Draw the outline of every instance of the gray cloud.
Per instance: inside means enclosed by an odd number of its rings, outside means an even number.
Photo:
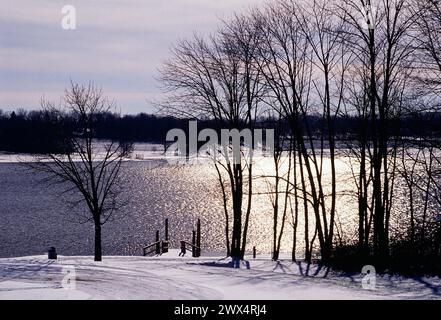
[[[154,81],[161,63],[168,57],[171,45],[179,39],[190,36],[194,31],[205,34],[215,30],[220,18],[224,18],[251,5],[260,4],[265,0],[160,0],[129,0],[69,1],[47,0],[28,1],[16,0],[0,0],[2,8],[0,15],[0,109],[9,110],[18,108],[37,109],[42,96],[57,101],[70,79],[80,82],[93,81],[115,100],[124,113],[150,112],[148,101],[160,97],[159,84]],[[67,32],[61,28],[61,8],[67,4],[74,5],[77,11],[77,30]]]

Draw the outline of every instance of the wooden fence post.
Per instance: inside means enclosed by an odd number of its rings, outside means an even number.
[[[256,259],[256,248],[254,245],[253,250],[253,259]]]
[[[166,219],[165,220],[165,241],[168,241],[169,239],[168,228],[169,230],[169,225],[168,221],[169,222],[168,218]]]

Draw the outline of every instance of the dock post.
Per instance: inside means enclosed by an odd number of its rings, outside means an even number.
[[[165,219],[165,240],[161,242],[161,253],[163,254],[168,252],[169,248],[169,242],[168,227],[169,227],[168,223],[168,219],[169,218]]]
[[[158,255],[161,253],[161,248],[159,234],[159,230],[157,230],[156,233],[156,250],[155,250]]]
[[[195,249],[196,241],[196,233],[194,229],[192,232],[192,257],[196,257],[196,247]]]
[[[256,248],[254,245],[253,250],[253,259],[256,259]]]
[[[179,255],[179,256],[183,256],[181,257],[185,256],[186,252],[186,246],[185,241],[181,241],[181,251]]]
[[[198,219],[197,224],[197,234],[196,241],[197,251],[196,249],[197,254],[196,257],[200,257],[201,253],[201,224],[200,219]]]

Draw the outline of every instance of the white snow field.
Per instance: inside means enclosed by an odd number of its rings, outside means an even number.
[[[144,299],[167,300],[194,299],[210,300],[214,299],[247,300],[343,299],[441,299],[441,279],[437,277],[433,278],[406,278],[395,276],[377,276],[375,290],[363,290],[361,283],[363,275],[359,274],[353,276],[330,272],[325,276],[326,270],[311,265],[307,276],[306,265],[293,263],[288,260],[273,262],[267,257],[260,257],[243,262],[239,269],[231,267],[228,259],[212,257],[204,257],[196,259],[190,257],[180,258],[176,249],[171,252],[160,257],[127,257],[107,256],[103,258],[103,262],[94,262],[92,257],[75,257],[59,256],[57,260],[47,260],[46,256],[36,256],[0,259],[0,299],[124,299]]]
[[[142,161],[163,159],[167,159],[167,157],[164,153],[164,149],[163,145],[158,144],[146,143],[137,143],[133,145],[134,148],[132,153],[127,160],[130,161]],[[0,151],[0,163],[18,163],[35,162],[35,156],[30,154],[20,154],[8,152],[4,152]],[[96,160],[102,159],[105,155],[105,146],[110,142],[103,141],[100,141],[93,144],[97,148],[96,155]],[[80,160],[79,156],[74,156],[73,159],[76,160]]]

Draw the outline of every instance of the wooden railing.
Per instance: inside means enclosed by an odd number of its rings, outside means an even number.
[[[145,256],[154,253],[157,255],[164,254],[162,253],[167,253],[169,248],[168,235],[168,219],[166,219],[166,238],[164,242],[164,240],[160,240],[159,229],[156,233],[155,238],[155,242],[143,248],[143,256]]]
[[[154,253],[157,255],[164,254],[162,253],[167,253],[169,248],[169,244],[168,241],[165,241],[161,240],[147,246],[143,248],[143,256],[146,256],[150,254]]]
[[[151,244],[143,248],[143,256],[146,256],[150,254],[154,253],[158,255],[161,254],[161,245],[162,241],[158,241],[156,242]],[[151,251],[148,251],[149,250]]]
[[[143,256],[146,256],[155,253],[156,255],[160,255],[169,251],[169,235],[168,231],[169,227],[168,220],[167,218],[165,221],[165,240],[160,240],[160,234],[159,230],[156,231],[155,238],[155,242],[147,246],[143,247]],[[192,252],[192,257],[201,257],[201,223],[199,218],[197,221],[196,230],[193,230],[192,235],[192,243],[181,241],[181,251],[179,256],[184,256],[188,249],[188,251]]]

